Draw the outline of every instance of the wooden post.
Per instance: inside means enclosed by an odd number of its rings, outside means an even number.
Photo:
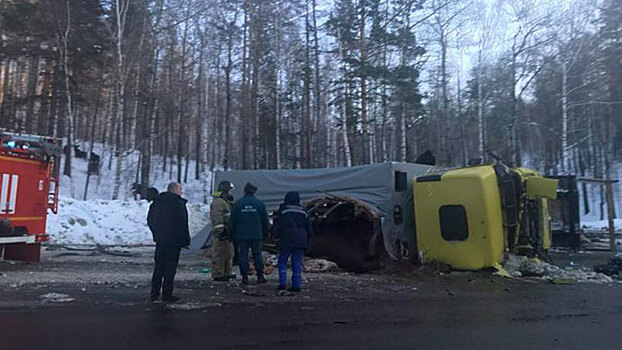
[[[615,254],[617,250],[616,246],[615,233],[615,229],[614,218],[615,214],[614,210],[613,191],[612,181],[608,181],[606,184],[606,196],[608,216],[608,223],[609,229],[610,243],[611,251]]]

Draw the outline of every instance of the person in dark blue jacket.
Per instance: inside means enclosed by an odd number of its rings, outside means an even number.
[[[287,263],[291,255],[292,272],[292,285],[289,291],[300,292],[302,285],[302,258],[308,246],[308,240],[311,233],[311,227],[307,212],[304,209],[300,204],[300,195],[296,192],[288,192],[284,199],[284,203],[280,205],[278,212],[278,220],[273,229],[274,238],[278,239],[279,254],[278,258],[279,284],[278,290],[282,290],[286,289],[287,277]]]
[[[267,283],[263,273],[263,264],[262,249],[263,239],[268,230],[268,218],[265,206],[260,200],[255,197],[257,187],[248,182],[244,188],[245,195],[240,199],[234,203],[232,210],[230,221],[230,231],[239,248],[239,266],[243,284],[248,284],[248,273],[249,269],[248,256],[249,249],[251,249],[255,263],[255,267],[257,272],[257,284]]]

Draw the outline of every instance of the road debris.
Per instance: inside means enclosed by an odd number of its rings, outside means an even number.
[[[516,278],[525,277],[533,277],[543,279],[555,284],[573,284],[579,282],[612,283],[613,279],[605,274],[593,271],[585,267],[580,266],[576,264],[572,266],[563,268],[540,260],[536,258],[530,258],[523,256],[519,256],[511,254],[508,257],[502,268],[512,276]]]
[[[594,265],[594,271],[605,274],[609,276],[619,276],[622,269],[622,254],[620,252],[607,264]]]
[[[167,309],[182,310],[197,310],[214,307],[221,307],[222,305],[221,303],[215,302],[210,303],[188,302],[190,303],[172,304],[166,304]]]
[[[338,269],[338,265],[331,261],[324,259],[310,259],[303,262],[303,267],[305,272],[329,272]]]
[[[43,299],[43,303],[44,302],[58,303],[71,302],[76,300],[76,298],[73,298],[66,294],[57,293],[51,292],[53,293],[49,293],[42,295],[40,295],[39,298]]]

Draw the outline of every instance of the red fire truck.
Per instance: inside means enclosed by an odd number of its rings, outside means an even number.
[[[40,261],[40,243],[49,241],[49,236],[46,232],[47,209],[57,212],[59,190],[59,166],[62,153],[61,141],[57,139],[48,137],[31,135],[21,135],[0,131],[0,256],[4,252],[4,259],[36,262]]]

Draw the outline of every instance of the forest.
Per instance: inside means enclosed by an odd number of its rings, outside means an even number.
[[[0,5],[0,130],[64,138],[64,144],[91,153],[95,144],[103,146],[102,164],[115,172],[114,199],[119,196],[121,172],[133,171],[142,184],[149,184],[152,171],[160,171],[182,183],[216,169],[269,169],[349,166],[389,161],[411,162],[428,149],[436,156],[436,164],[449,167],[499,160],[513,166],[529,165],[547,174],[571,173],[600,178],[609,177],[613,165],[622,158],[622,2],[618,0],[127,0],[1,0]],[[73,152],[67,152],[63,172],[70,177]],[[139,162],[127,162],[129,154],[138,154]]]

